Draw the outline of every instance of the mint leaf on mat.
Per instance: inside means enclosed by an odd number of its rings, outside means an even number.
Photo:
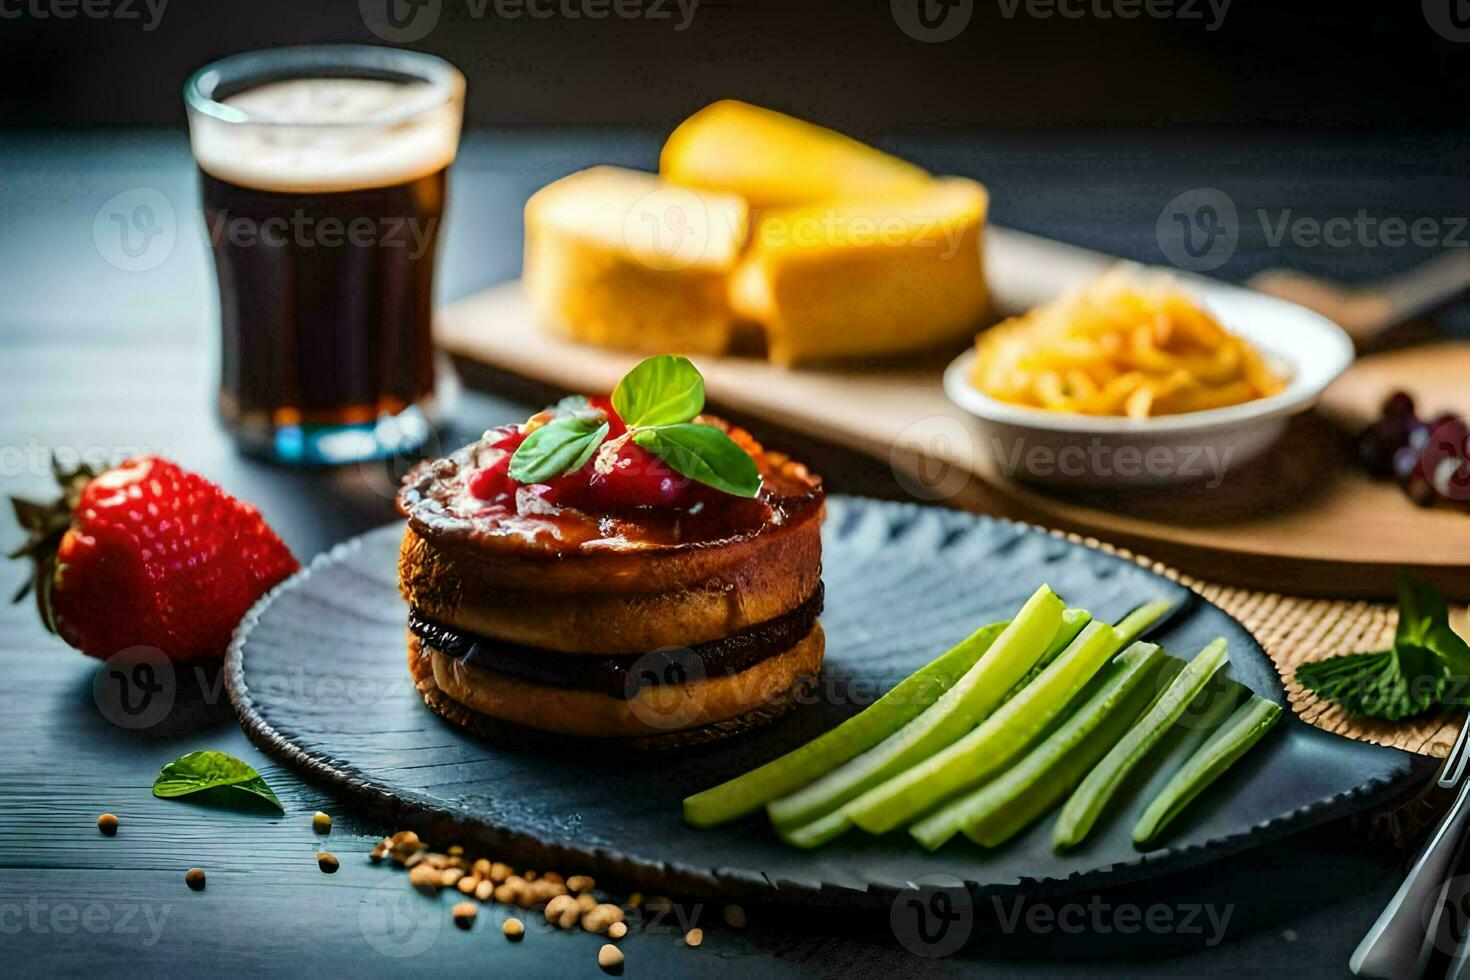
[[[1432,584],[1403,571],[1399,576],[1400,617],[1393,647],[1385,651],[1344,654],[1298,667],[1295,678],[1303,687],[1343,708],[1349,714],[1392,721],[1464,704],[1465,688],[1470,676],[1470,647],[1450,626],[1447,605]]]

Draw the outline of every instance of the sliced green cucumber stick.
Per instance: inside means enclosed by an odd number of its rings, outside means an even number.
[[[960,737],[992,712],[1003,696],[1044,653],[1060,627],[1064,604],[1045,584],[1036,591],[980,659],[932,705],[887,738],[795,792],[769,803],[767,810],[778,829],[798,827],[824,817],[858,795],[929,756]]]
[[[1175,603],[1169,600],[1154,600],[1138,607],[1117,623],[1114,627],[1121,635],[1124,646],[1131,644],[1142,636],[1175,608]]]
[[[703,828],[714,827],[754,812],[770,801],[794,791],[882,741],[933,704],[975,664],[1008,625],[1006,621],[983,627],[935,660],[909,676],[860,713],[796,749],[756,769],[684,800],[684,818],[690,825]]]
[[[858,797],[845,810],[856,825],[871,833],[883,833],[909,823],[951,795],[969,789],[1000,770],[1027,747],[1119,650],[1118,634],[1111,626],[1093,621],[1043,673],[1016,696],[964,737]]]
[[[1281,715],[1281,708],[1275,703],[1253,695],[1245,704],[1241,705],[1175,775],[1145,810],[1133,829],[1133,841],[1140,846],[1151,846],[1171,823],[1197,795],[1217,779],[1273,727]]]
[[[1063,807],[1053,833],[1053,846],[1058,850],[1077,845],[1085,838],[1128,775],[1137,767],[1227,661],[1227,648],[1224,639],[1217,639],[1201,650],[1179,674],[1146,713],[1087,775]]]
[[[1061,799],[1146,707],[1156,684],[1156,674],[1166,659],[1158,646],[1148,643],[1135,643],[1121,654],[1091,696],[1060,727],[999,777],[929,815],[910,828],[910,834],[926,849],[935,850],[963,828],[968,836],[987,847],[1003,841]],[[1110,739],[1102,729],[1107,722],[1117,731]]]
[[[1038,676],[1093,618],[1087,610],[1069,609],[1064,613],[1063,626],[1049,651],[1006,696],[1005,701],[1009,701]],[[1173,608],[1174,604],[1166,600],[1157,600],[1138,607],[1114,627],[1122,637],[1119,649],[1127,646],[1152,627],[1156,622]]]
[[[1017,695],[1021,690],[1038,676],[1061,653],[1092,620],[1092,614],[1085,609],[1068,608],[1063,612],[1061,625],[1048,648],[1042,656],[1005,695],[1000,702],[1004,704]]]
[[[1147,777],[1130,781],[1126,803],[1120,794],[1118,806],[1135,806],[1140,810],[1161,791],[1174,774],[1178,772],[1239,705],[1249,699],[1251,692],[1222,671],[1216,675],[1153,750],[1147,763],[1149,770]],[[1185,662],[1170,657],[1181,669]]]

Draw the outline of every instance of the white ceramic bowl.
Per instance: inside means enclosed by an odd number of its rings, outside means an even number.
[[[983,448],[1003,475],[1038,483],[1076,488],[1109,489],[1198,482],[1216,486],[1228,471],[1257,457],[1275,443],[1291,417],[1310,408],[1325,388],[1350,365],[1355,355],[1351,339],[1329,319],[1297,305],[1238,287],[1191,278],[1181,283],[1231,331],[1247,339],[1288,382],[1284,390],[1273,396],[1219,409],[1145,419],[1077,415],[1016,406],[993,399],[972,386],[969,379],[976,354],[973,348],[954,360],[944,374],[947,397],[981,421]]]

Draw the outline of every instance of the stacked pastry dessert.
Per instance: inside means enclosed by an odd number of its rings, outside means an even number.
[[[781,713],[820,670],[823,652],[820,524],[824,513],[822,483],[801,464],[765,449],[743,430],[703,414],[703,379],[685,358],[662,356],[645,360],[621,382],[611,398],[569,399],[519,425],[501,426],[444,459],[426,462],[409,474],[397,500],[408,521],[398,566],[401,590],[410,607],[409,662],[416,684],[430,706],[459,723],[502,732],[504,723],[575,736],[682,742],[740,730]]]

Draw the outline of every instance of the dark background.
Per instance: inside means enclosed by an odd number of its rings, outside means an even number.
[[[472,126],[634,125],[662,130],[713,98],[738,97],[797,112],[859,135],[953,127],[1280,126],[1460,129],[1470,113],[1470,45],[1449,40],[1430,27],[1429,15],[1464,0],[1361,2],[1231,0],[1218,24],[1206,0],[1173,0],[1174,17],[1099,15],[1092,0],[1070,0],[1075,17],[1013,0],[969,0],[971,20],[956,39],[926,44],[902,32],[888,0],[701,0],[684,30],[676,0],[642,0],[643,10],[667,15],[600,19],[496,15],[496,0],[415,0],[438,22],[427,35],[407,45],[440,54],[462,68],[470,79],[468,118]],[[182,123],[179,86],[193,68],[235,51],[306,42],[378,43],[362,14],[396,0],[168,0],[155,26],[144,0],[89,0],[117,12],[107,19],[47,16],[52,0],[7,0],[0,4],[0,119],[9,124],[158,126]],[[554,12],[567,0],[538,0]]]

